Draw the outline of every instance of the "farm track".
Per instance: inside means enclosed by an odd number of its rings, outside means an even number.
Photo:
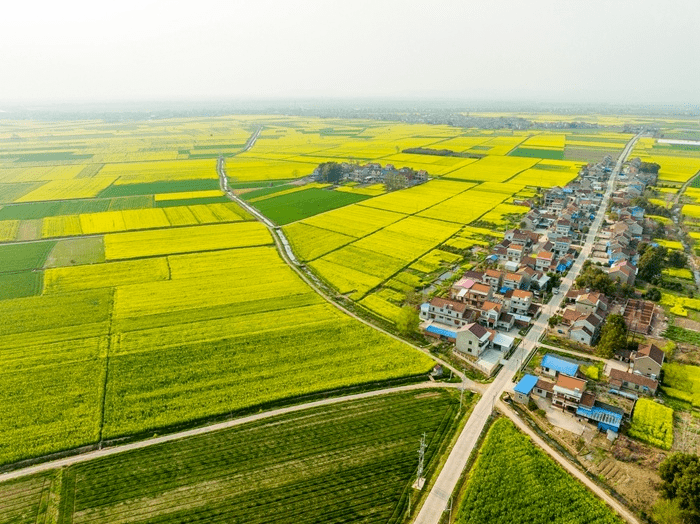
[[[396,340],[410,345],[415,349],[424,353],[461,378],[463,385],[471,390],[480,393],[484,392],[485,386],[470,380],[461,372],[446,362],[438,358],[427,350],[414,345],[362,318],[340,305],[325,293],[315,282],[315,278],[304,271],[300,268],[300,263],[296,258],[290,244],[281,228],[274,224],[256,209],[245,201],[234,194],[228,186],[228,181],[223,160],[221,157],[217,162],[217,171],[219,175],[221,189],[230,199],[238,204],[268,228],[275,242],[276,247],[282,258],[293,271],[310,287],[327,302],[347,315],[371,328],[380,332]]]
[[[584,261],[589,258],[595,238],[603,222],[608,203],[613,190],[615,181],[623,164],[640,135],[636,135],[627,144],[621,153],[608,182],[606,192],[582,249],[560,286],[560,293],[553,296],[549,303],[543,306],[540,316],[527,334],[518,348],[506,363],[478,402],[450,454],[431,491],[428,495],[415,521],[418,524],[438,524],[450,502],[452,495],[489,417],[504,391],[512,387],[512,380],[518,370],[538,344],[539,340],[544,333],[550,316],[557,311],[583,265]]]
[[[592,481],[581,471],[565,458],[551,447],[538,435],[511,409],[506,404],[499,400],[498,403],[499,410],[505,414],[509,419],[539,447],[544,451],[571,475],[582,483],[611,507],[628,522],[632,524],[640,524],[640,521],[623,505]]]
[[[0,474],[0,483],[11,480],[47,471],[93,460],[181,439],[202,435],[281,415],[298,412],[321,406],[326,406],[355,400],[359,400],[399,392],[427,389],[442,388],[457,388],[461,384],[455,383],[443,383],[430,381],[414,384],[338,397],[333,397],[307,403],[285,407],[219,423],[161,436],[114,447],[110,447],[36,465],[2,474]]]

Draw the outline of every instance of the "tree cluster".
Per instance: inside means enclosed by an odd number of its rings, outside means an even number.
[[[651,203],[646,196],[636,197],[630,201],[633,206],[638,206],[643,208],[647,214],[669,217],[671,216],[671,211],[665,207]]]
[[[608,275],[605,271],[587,261],[584,265],[580,274],[576,279],[576,285],[580,288],[587,288],[608,295],[614,295],[617,291],[617,284]]]
[[[675,506],[676,522],[689,522],[696,523],[700,522],[700,456],[683,453],[673,453],[664,460],[659,466],[659,475],[663,481],[662,490],[666,499],[671,502],[670,507]]]
[[[661,166],[657,163],[649,162],[641,162],[639,169],[640,172],[650,173],[659,175],[658,174]]]
[[[598,344],[596,348],[596,354],[607,359],[613,357],[616,351],[627,347],[627,328],[623,316],[619,314],[610,314],[607,318],[601,330],[601,336]]]
[[[336,162],[326,162],[319,165],[318,168],[321,178],[325,182],[327,182],[332,184],[336,184],[340,182],[343,176],[343,170],[341,165]]]
[[[653,247],[653,246],[646,244],[640,244],[638,251],[640,257],[638,265],[638,278],[649,282],[656,277],[659,277],[664,266],[667,250],[662,246]]]

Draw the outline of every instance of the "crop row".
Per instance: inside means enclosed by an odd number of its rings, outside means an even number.
[[[42,238],[85,235],[89,235],[146,229],[165,228],[177,226],[234,222],[250,219],[250,216],[234,202],[199,205],[180,206],[163,208],[131,209],[116,211],[108,211],[75,215],[48,216],[42,220]]]
[[[256,222],[239,222],[241,223],[220,224],[185,227],[173,229],[165,229],[106,234],[104,239],[105,245],[105,255],[108,260],[113,260],[212,250],[271,244],[272,240],[269,233],[264,226]]]
[[[405,500],[402,495],[413,480],[417,464],[416,450],[422,433],[427,433],[426,467],[431,469],[437,451],[456,428],[457,397],[446,391],[438,391],[428,396],[407,392],[306,410],[203,435],[137,450],[69,467],[56,479],[62,483],[59,522],[87,523],[148,522],[295,522],[387,522],[391,516],[404,511]],[[35,512],[48,486],[44,475],[0,486],[3,501],[11,501],[16,514],[36,516]]]
[[[621,522],[604,504],[539,449],[507,419],[500,419],[494,423],[482,445],[479,456],[470,473],[465,497],[459,509],[457,520],[460,524],[495,523],[516,524],[530,522],[567,523],[617,523]]]

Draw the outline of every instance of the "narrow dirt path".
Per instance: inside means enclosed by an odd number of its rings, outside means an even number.
[[[557,462],[573,476],[588,488],[630,524],[642,524],[632,512],[592,481],[581,471],[551,447],[536,433],[514,412],[504,403],[499,400],[498,403],[499,410],[505,414],[510,420],[538,446]]]

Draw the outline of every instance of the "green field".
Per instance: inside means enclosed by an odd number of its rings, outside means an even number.
[[[49,268],[90,264],[101,263],[105,261],[103,238],[99,236],[70,239],[63,239],[55,242],[55,247],[51,250],[44,263],[44,268]]]
[[[155,202],[155,207],[161,208],[170,207],[196,205],[215,203],[226,203],[230,202],[229,198],[223,195],[222,196],[214,197],[197,198],[173,200],[163,200]]]
[[[109,199],[104,199],[92,199],[70,200],[51,202],[32,202],[7,205],[0,209],[0,220],[24,220],[37,219],[54,216],[70,215],[84,213],[94,213],[117,209],[134,209],[153,206],[150,198],[145,199]]]
[[[700,407],[700,367],[676,363],[666,363],[663,367],[663,389],[664,393],[671,397],[688,402],[695,407]]]
[[[437,459],[457,428],[459,401],[456,392],[429,390],[388,395],[301,411],[195,437],[133,451],[0,485],[0,523],[44,522],[45,513],[60,510],[57,522],[98,522],[102,524],[133,522],[286,523],[376,523],[401,522],[408,512],[408,494],[416,473],[420,438],[425,432],[427,445],[425,461],[428,480],[433,475]],[[467,405],[475,400],[467,397]],[[50,490],[56,494],[49,500]]]
[[[23,271],[16,273],[0,273],[0,300],[25,297],[36,295],[41,293],[42,285],[42,271]]]
[[[258,210],[275,223],[282,225],[297,221],[317,214],[371,198],[365,195],[354,194],[316,188],[311,188],[305,190],[270,198],[256,202],[254,205]]]
[[[0,273],[9,272],[16,272],[24,270],[42,268],[47,257],[56,244],[56,241],[44,241],[42,242],[36,242],[16,244],[4,244],[0,245]]]
[[[109,186],[100,193],[99,197],[103,198],[144,195],[150,195],[162,193],[186,192],[219,189],[219,183],[218,179],[199,179],[195,180],[167,181],[158,182],[133,184],[115,185]]]
[[[500,419],[493,424],[481,448],[477,459],[469,474],[465,496],[460,506],[456,522],[460,524],[474,524],[565,523],[569,524],[614,523],[622,522],[606,505],[538,448],[507,419]]]
[[[0,203],[4,203],[11,202],[35,189],[41,185],[41,183],[33,182],[27,183],[7,183],[9,184],[1,183],[0,186]]]
[[[700,346],[700,333],[677,326],[669,326],[664,333],[665,337],[676,342],[687,343]]]
[[[284,185],[280,184],[275,186],[269,187],[265,187],[246,192],[239,196],[244,200],[248,200],[262,196],[264,196],[293,188],[293,186]]]
[[[564,151],[560,150],[541,149],[521,147],[518,147],[510,153],[511,156],[515,156],[533,158],[553,159],[560,160],[564,160]]]

